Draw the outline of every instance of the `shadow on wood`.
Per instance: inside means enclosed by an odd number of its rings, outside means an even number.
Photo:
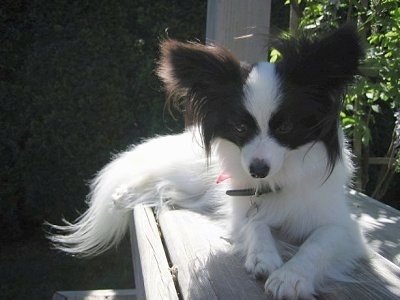
[[[177,267],[179,285],[184,299],[266,299],[263,288],[264,282],[253,279],[246,273],[242,259],[231,252],[231,247],[226,238],[226,233],[216,224],[211,223],[206,217],[183,210],[163,212],[160,216],[160,222],[166,244],[172,264]],[[399,268],[383,257],[372,251],[371,262],[362,262],[349,277],[350,282],[327,282],[327,290],[318,299],[398,299],[400,295],[400,275]]]

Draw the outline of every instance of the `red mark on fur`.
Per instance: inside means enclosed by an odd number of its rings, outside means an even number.
[[[231,178],[232,177],[228,174],[223,172],[221,172],[217,178],[216,181],[217,185],[218,184],[226,180],[227,179]]]

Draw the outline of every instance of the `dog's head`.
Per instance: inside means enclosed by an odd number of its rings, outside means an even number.
[[[241,167],[253,178],[264,178],[280,172],[286,153],[307,145],[322,144],[326,151],[326,161],[328,169],[332,170],[341,154],[338,132],[342,95],[348,83],[352,81],[363,53],[356,31],[353,27],[345,26],[318,40],[311,40],[307,38],[283,40],[277,46],[283,57],[277,64],[262,62],[251,66],[240,62],[227,50],[221,47],[179,42],[171,40],[164,41],[161,45],[161,58],[158,70],[158,74],[163,81],[172,103],[182,105],[187,126],[197,125],[200,129],[206,153],[210,154],[213,141],[222,139],[239,150]]]

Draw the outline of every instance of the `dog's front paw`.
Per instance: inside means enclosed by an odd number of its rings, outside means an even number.
[[[281,258],[278,253],[263,251],[265,252],[260,252],[252,253],[248,254],[245,261],[245,266],[246,270],[256,278],[267,278],[269,275],[282,266],[283,262]]]
[[[316,299],[313,281],[304,274],[295,270],[288,269],[284,267],[273,272],[268,279],[265,284],[265,292],[269,295],[274,299]]]

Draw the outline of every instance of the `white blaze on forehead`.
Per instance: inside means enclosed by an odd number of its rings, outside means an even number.
[[[244,96],[245,94],[244,105],[251,115],[252,114],[257,122],[260,129],[265,134],[268,128],[268,123],[271,115],[276,109],[279,103],[279,79],[276,74],[275,65],[264,62],[254,66],[247,79],[244,89]]]

